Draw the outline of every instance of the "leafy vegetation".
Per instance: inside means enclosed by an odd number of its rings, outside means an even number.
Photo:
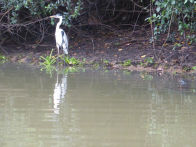
[[[192,70],[196,70],[196,66],[194,66],[193,65]]]
[[[148,57],[143,60],[145,61],[141,61],[140,64],[142,66],[148,66],[154,63],[154,58],[152,57]]]
[[[129,59],[130,60],[126,60],[121,64],[124,66],[130,66],[131,64],[131,60]]]
[[[160,33],[163,33],[168,32],[167,40],[168,39],[169,39],[173,32],[174,27],[177,27],[177,30],[180,34],[182,36],[186,39],[187,43],[191,43],[196,41],[194,32],[196,31],[196,22],[194,21],[196,17],[195,11],[196,9],[196,1],[192,0],[151,0],[154,5],[155,11],[153,11],[152,15],[148,18],[147,19],[154,27],[154,36],[156,40]]]
[[[54,1],[36,0],[1,0],[0,3],[0,32],[1,30],[0,39],[4,36],[8,36],[10,33],[9,37],[12,37],[12,39],[17,40],[27,41],[29,38],[32,42],[32,39],[34,39],[38,42],[42,41],[48,30],[49,22],[54,25],[54,20],[49,21],[46,23],[45,19],[48,19],[48,16],[53,15],[51,14],[61,13],[65,19],[63,19],[63,24],[65,24],[69,27],[71,25],[71,21],[77,17],[80,13],[81,8],[82,4],[81,0],[58,0]]]
[[[45,71],[52,76],[53,71],[64,72],[62,73],[74,72],[78,72],[80,69],[79,68],[82,63],[83,62],[81,62],[75,58],[73,57],[70,58],[67,56],[64,57],[64,55],[60,56],[60,61],[59,58],[52,55],[53,51],[54,50],[52,50],[49,56],[43,57],[42,55],[40,58],[41,62],[40,63],[42,72],[43,70]],[[69,65],[65,67],[63,66],[62,65],[65,63],[67,65]],[[56,66],[55,67],[55,62],[56,63],[61,66]]]
[[[75,67],[68,67],[64,68],[64,73],[72,73],[81,71],[79,68],[74,66]]]
[[[97,69],[101,68],[100,67],[99,63],[95,63],[97,62],[93,63],[93,68],[97,70]]]
[[[142,72],[141,71],[140,76],[143,80],[149,80],[149,81],[153,80],[153,76],[150,74],[146,72]]]
[[[103,63],[106,65],[110,64],[109,63],[109,61],[105,59],[104,58]]]
[[[144,59],[144,61],[147,65],[150,64],[154,63],[154,61],[153,57],[146,57],[148,58]]]
[[[43,69],[50,70],[54,68],[54,64],[58,62],[59,65],[63,65],[64,63],[69,66],[72,66],[83,65],[83,62],[81,62],[77,59],[73,57],[65,56],[64,55],[60,56],[60,60],[57,59],[59,58],[52,55],[53,51],[53,48],[52,51],[51,50],[50,55],[45,57],[41,56],[40,59],[41,60],[40,64],[42,68],[43,71]]]
[[[8,59],[4,56],[0,54],[0,63],[5,63],[7,60]]]
[[[52,55],[53,51],[53,48],[50,53],[50,55],[45,57],[41,56],[40,59],[42,62],[40,62],[40,64],[42,68],[43,69],[50,70],[54,68],[54,64],[56,63],[56,57]]]
[[[99,24],[99,21],[105,22],[108,18],[113,21],[109,23],[116,23],[118,22],[128,24],[135,20],[135,24],[149,16],[146,20],[152,25],[153,32],[153,36],[152,40],[157,39],[161,33],[165,33],[168,32],[167,39],[165,40],[173,40],[173,28],[177,27],[177,31],[186,39],[186,43],[190,44],[196,41],[195,30],[196,32],[196,21],[195,23],[196,15],[195,11],[196,9],[196,0],[143,0],[139,1],[133,0],[123,0],[115,1],[107,0],[104,2],[97,0],[93,1],[71,0],[58,0],[54,1],[36,0],[23,0],[25,1],[17,0],[1,0],[0,5],[1,18],[0,21],[0,30],[2,31],[1,38],[3,33],[12,33],[27,32],[32,35],[36,36],[36,35],[42,38],[45,33],[47,26],[43,19],[52,14],[61,13],[65,19],[63,19],[63,24],[69,27],[71,26],[73,19],[75,24],[80,24],[91,20],[92,15],[95,24]],[[76,21],[76,17],[80,17],[80,21]],[[54,24],[53,19],[50,23]],[[103,18],[98,20],[97,18]],[[139,10],[141,13],[138,14]],[[119,15],[120,17],[116,17]],[[23,38],[23,36],[19,37]],[[26,40],[25,36],[24,40]]]
[[[8,23],[14,24],[23,21],[24,21],[28,18],[24,17],[23,18],[20,16],[28,15],[32,17],[41,17],[46,16],[52,14],[52,12],[56,11],[60,9],[65,17],[66,19],[63,21],[67,24],[69,24],[69,22],[72,18],[76,18],[79,14],[79,12],[81,8],[82,2],[79,0],[74,1],[70,0],[64,0],[52,1],[38,0],[40,1],[34,0],[23,0],[25,1],[17,0],[1,0],[1,11],[7,11],[11,14],[10,16],[10,20],[6,20],[11,22]],[[63,6],[64,7],[68,10],[66,12],[62,11]],[[24,13],[25,11],[25,15]]]
[[[70,58],[69,56],[65,56],[64,58],[61,58],[63,62],[64,60],[65,64],[74,66],[77,65],[81,64],[81,62],[77,59],[73,57]]]

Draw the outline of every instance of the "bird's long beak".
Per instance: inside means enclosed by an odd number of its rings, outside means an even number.
[[[54,16],[50,16],[50,18],[54,18]]]

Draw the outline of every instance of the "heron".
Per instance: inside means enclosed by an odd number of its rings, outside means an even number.
[[[62,20],[63,18],[61,14],[57,14],[49,17],[51,18],[55,18],[59,19],[59,21],[56,26],[55,35],[56,44],[58,55],[59,58],[59,49],[62,49],[64,53],[64,54],[68,55],[68,39],[66,34],[64,30],[60,28],[61,23],[62,25]]]

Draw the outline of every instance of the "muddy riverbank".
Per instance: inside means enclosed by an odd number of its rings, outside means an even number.
[[[121,31],[113,33],[109,32],[99,32],[94,35],[90,35],[90,37],[84,37],[71,35],[70,39],[69,56],[77,59],[84,63],[84,66],[103,66],[110,69],[121,69],[143,71],[156,71],[161,72],[180,73],[187,72],[191,73],[195,73],[196,63],[196,49],[195,45],[185,45],[182,41],[180,46],[177,46],[176,43],[166,42],[163,46],[164,39],[159,39],[156,43],[155,50],[153,47],[152,43],[150,43],[150,31],[146,30],[141,30],[137,31]],[[56,51],[54,37],[40,44],[28,44],[18,45],[7,43],[3,46],[0,53],[6,57],[8,62],[29,64],[39,66],[41,61],[39,56],[48,56],[53,48],[54,50],[53,55],[56,56]],[[176,37],[176,42],[180,42],[180,39]]]

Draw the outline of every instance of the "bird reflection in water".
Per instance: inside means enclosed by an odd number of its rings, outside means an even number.
[[[53,104],[54,112],[55,114],[59,114],[60,106],[60,105],[64,100],[65,95],[67,90],[67,74],[63,74],[62,77],[59,78],[59,74],[57,72],[57,79],[54,90],[53,99]]]

